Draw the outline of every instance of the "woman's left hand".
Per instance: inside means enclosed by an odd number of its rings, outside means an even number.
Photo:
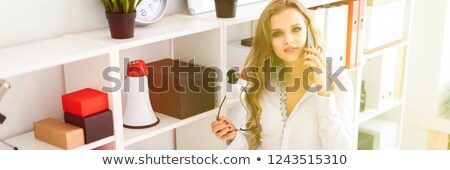
[[[311,72],[313,72],[314,82],[318,88],[321,87],[318,90],[318,94],[322,96],[329,96],[329,91],[327,91],[326,84],[326,66],[327,66],[324,58],[322,54],[317,49],[311,48],[305,48],[304,50],[307,52],[304,57],[305,60],[303,66],[307,66],[315,69]]]

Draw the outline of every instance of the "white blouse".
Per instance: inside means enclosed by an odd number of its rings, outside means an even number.
[[[257,149],[268,150],[275,149],[279,150],[292,149],[296,150],[305,149],[309,150],[330,149],[355,149],[354,138],[354,127],[352,121],[354,117],[354,91],[351,79],[345,71],[339,75],[338,79],[345,87],[347,91],[343,91],[337,85],[329,97],[320,96],[317,92],[306,92],[296,105],[287,119],[285,128],[283,130],[283,123],[280,108],[279,89],[275,92],[266,92],[260,97],[259,101],[262,108],[260,123],[261,133],[261,142]],[[242,105],[229,109],[228,114],[231,120],[237,128],[242,127],[245,123],[246,118],[238,115],[245,115],[246,112]],[[228,145],[227,149],[249,149],[248,136],[248,132],[238,131],[234,140]],[[315,85],[310,86],[315,88]]]

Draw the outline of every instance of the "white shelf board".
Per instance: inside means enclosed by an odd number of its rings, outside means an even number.
[[[2,141],[0,141],[0,150],[14,150],[14,148],[10,146],[7,144],[6,144]]]
[[[429,114],[421,113],[405,113],[405,120],[410,124],[427,129],[429,129],[446,133],[450,133],[450,119],[442,118],[444,117]]]
[[[366,107],[365,111],[359,113],[358,123],[360,124],[365,122],[386,112],[399,106],[403,104],[403,101],[401,100],[396,100],[398,101],[394,101],[392,104],[385,106],[387,107],[380,108],[376,108]]]
[[[236,16],[237,17],[231,18],[218,18],[216,17],[216,13],[215,11],[197,15],[193,16],[193,17],[205,19],[218,22],[219,23],[224,24],[228,26],[256,20],[260,17],[260,15],[269,2],[270,1],[262,1],[264,2],[260,2],[241,6],[237,7]]]
[[[59,37],[60,38],[55,38],[8,47],[0,49],[0,78],[11,77],[42,69],[88,58],[109,53],[109,49],[107,46],[83,42],[63,38]]]
[[[196,115],[182,120],[165,115],[164,114],[156,113],[157,117],[160,119],[160,123],[157,125],[153,127],[144,129],[134,129],[124,128],[124,138],[125,140],[124,145],[125,147],[141,141],[152,137],[169,131],[190,123],[206,118],[213,115],[217,114],[219,108],[215,108],[215,109]]]
[[[19,150],[62,150],[62,149],[58,147],[39,140],[35,138],[34,131],[32,131],[27,133],[17,136],[4,140],[7,143],[13,146],[18,147]],[[75,148],[71,150],[90,150],[109,143],[115,141],[115,136],[111,136],[106,138]]]
[[[270,0],[256,3],[254,3],[237,7],[236,16],[237,17],[231,18],[217,18],[216,15],[216,11],[201,14],[192,16],[195,17],[214,21],[228,26],[247,22],[251,21],[258,20],[262,12],[266,7],[269,4]],[[300,0],[306,8],[308,8],[327,4],[335,2],[342,1],[343,0]]]
[[[372,53],[365,53],[364,56],[365,60],[368,60],[381,55],[385,52],[393,49],[398,49],[404,47],[409,46],[409,41],[402,41],[401,43],[397,44],[394,45],[383,49]]]
[[[107,28],[76,34],[67,35],[67,37],[74,39],[87,41],[105,45],[115,45],[116,48],[120,50],[139,46],[147,44],[179,37],[215,29],[220,27],[217,23],[204,21],[199,19],[182,17],[180,16],[175,15],[171,16],[164,17],[159,21],[153,24],[143,27],[135,27],[134,37],[129,39],[115,39],[111,38],[110,32],[109,28]]]

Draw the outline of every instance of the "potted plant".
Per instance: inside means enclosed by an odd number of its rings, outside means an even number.
[[[132,38],[134,35],[134,27],[136,15],[136,10],[135,12],[136,7],[140,4],[142,0],[101,0],[105,8],[106,18],[107,18],[112,38],[119,39],[123,39]]]
[[[215,2],[216,16],[219,18],[234,18],[236,14],[237,6],[237,1],[239,0],[214,0]]]

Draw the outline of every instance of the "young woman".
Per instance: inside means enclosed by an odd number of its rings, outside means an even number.
[[[303,5],[296,0],[273,0],[261,14],[257,27],[251,51],[245,63],[245,67],[263,68],[267,60],[278,70],[286,68],[293,69],[285,74],[277,74],[270,76],[265,76],[264,69],[260,69],[254,72],[252,84],[247,94],[240,96],[244,103],[241,112],[247,113],[245,125],[240,129],[241,125],[236,126],[227,118],[222,116],[210,124],[212,131],[219,139],[228,142],[228,149],[355,149],[352,122],[353,117],[354,97],[352,84],[350,78],[343,72],[337,76],[333,83],[326,83],[332,76],[327,76],[326,71],[332,70],[336,71],[337,66],[327,62],[321,53],[321,47],[319,43],[319,32],[314,26],[311,19]],[[268,85],[273,85],[276,90],[269,90]],[[251,75],[243,72],[247,77]],[[313,47],[308,47],[308,43]]]

